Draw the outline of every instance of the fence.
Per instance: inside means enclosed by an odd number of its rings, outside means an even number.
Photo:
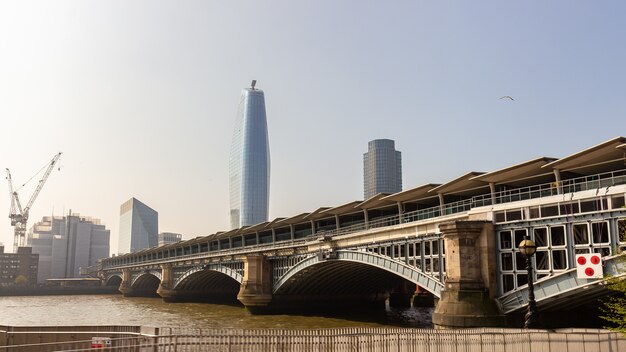
[[[268,329],[264,330],[249,330],[235,329],[221,330],[162,328],[124,327],[120,329],[101,327],[80,327],[14,328],[6,328],[0,331],[0,352],[61,351],[96,351],[164,352],[221,351],[235,352],[260,351],[287,352],[305,351],[326,352],[368,351],[403,352],[415,351],[442,352],[553,352],[570,351],[575,352],[626,351],[626,338],[616,333],[597,329],[563,329],[555,331],[487,328],[475,329],[447,330],[388,328],[360,328],[293,330]],[[93,349],[90,345],[92,336],[106,336],[111,338],[111,348]],[[19,340],[20,344],[9,343]]]

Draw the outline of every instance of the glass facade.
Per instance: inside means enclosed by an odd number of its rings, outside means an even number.
[[[232,141],[229,166],[230,200],[230,210],[231,228],[238,228],[263,222],[268,221],[270,167],[270,156],[264,94],[262,90],[249,88],[242,91]]]
[[[402,177],[401,152],[395,150],[395,141],[387,139],[379,139],[368,142],[368,152],[364,153],[363,159],[364,161],[364,199],[368,199],[379,193],[393,194],[402,191]]]
[[[143,203],[134,198],[132,198],[120,206],[120,226],[118,248],[118,254],[129,253],[143,249],[157,246],[158,242],[157,233],[158,235],[158,213]]]

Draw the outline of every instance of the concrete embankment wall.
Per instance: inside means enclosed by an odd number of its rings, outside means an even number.
[[[445,330],[395,328],[351,328],[296,330],[270,329],[257,330],[237,329],[212,330],[199,329],[153,328],[134,326],[31,327],[0,327],[0,351],[41,352],[57,350],[89,349],[92,337],[110,337],[112,347],[127,351],[142,351],[169,350],[186,351],[209,350],[250,351],[280,350],[284,352],[293,351],[429,351],[433,352],[540,351],[565,351],[580,352],[626,351],[626,337],[614,332],[597,329],[561,329],[555,331],[489,328]]]

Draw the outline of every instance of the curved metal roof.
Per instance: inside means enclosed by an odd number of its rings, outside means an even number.
[[[558,159],[555,158],[545,157],[541,157],[535,159],[484,174],[473,177],[472,180],[498,184],[512,184],[517,183],[521,180],[526,180],[537,177],[547,175],[554,175],[551,171],[541,168],[545,165]]]
[[[487,186],[489,185],[485,183],[486,182],[473,180],[477,176],[483,175],[483,172],[470,172],[453,180],[432,189],[428,192],[435,194],[463,194],[475,189]]]
[[[403,202],[416,200],[433,197],[433,195],[429,193],[429,191],[441,185],[439,184],[434,184],[426,184],[404,191],[387,196],[386,196],[381,199],[396,202]]]
[[[555,169],[562,171],[571,171],[580,174],[586,174],[602,172],[613,168],[613,164],[623,163],[625,159],[622,145],[626,144],[626,137],[617,137],[592,147],[557,160],[543,166],[544,168]]]
[[[390,205],[395,205],[396,202],[384,199],[386,197],[390,195],[391,194],[383,193],[379,193],[362,202],[356,205],[356,208],[361,209],[367,209]]]

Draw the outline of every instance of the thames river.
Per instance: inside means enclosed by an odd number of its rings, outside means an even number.
[[[125,298],[120,295],[74,295],[70,296],[20,296],[0,297],[0,325],[24,326],[45,325],[139,325],[161,327],[226,328],[239,328],[243,329],[258,328],[305,329],[346,327],[389,327],[393,326],[416,327],[431,327],[431,316],[433,308],[418,308],[398,309],[388,308],[384,311],[363,313],[351,312],[342,316],[261,315],[251,315],[244,308],[235,306],[201,303],[165,303],[159,298],[145,298],[141,297]]]

